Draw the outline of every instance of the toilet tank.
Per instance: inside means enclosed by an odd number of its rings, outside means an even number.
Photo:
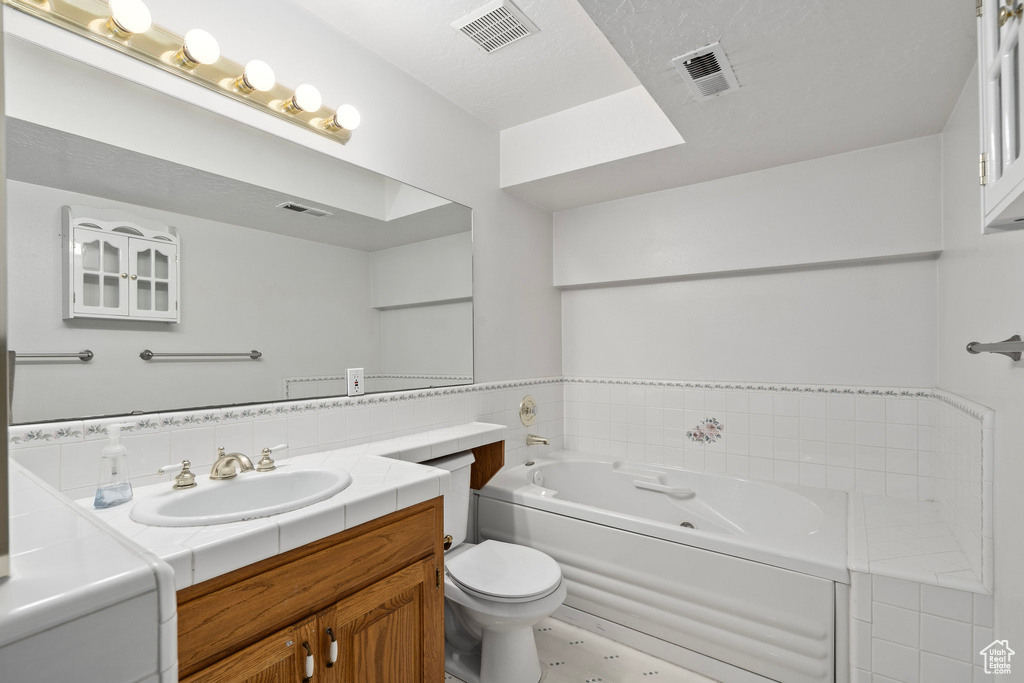
[[[475,459],[472,452],[467,451],[459,454],[439,458],[421,463],[427,465],[447,470],[451,473],[450,491],[443,496],[444,502],[444,534],[453,536],[452,549],[466,540],[470,501],[470,469]]]

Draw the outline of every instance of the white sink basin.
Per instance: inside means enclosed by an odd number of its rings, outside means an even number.
[[[196,488],[175,491],[171,490],[137,501],[130,513],[130,518],[139,523],[154,526],[187,526],[212,525],[271,516],[304,507],[331,497],[351,485],[352,479],[348,472],[325,469],[282,469],[267,473],[247,472],[229,480],[217,481],[201,480]]]

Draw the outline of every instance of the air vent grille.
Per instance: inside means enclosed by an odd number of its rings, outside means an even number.
[[[303,205],[296,202],[285,202],[277,205],[277,208],[285,209],[306,215],[311,217],[315,217],[319,218],[334,215],[330,212]]]
[[[496,0],[455,22],[451,25],[469,38],[486,52],[490,53],[538,31],[537,27],[513,4],[508,0]]]
[[[740,86],[720,43],[710,45],[677,57],[671,61],[699,102],[737,90]]]

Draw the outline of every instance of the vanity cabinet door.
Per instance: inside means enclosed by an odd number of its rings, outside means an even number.
[[[317,615],[318,641],[321,649],[317,656],[319,680],[331,683],[439,683],[444,680],[443,661],[443,588],[437,585],[437,565],[432,557],[415,563],[351,596]],[[337,660],[329,667],[332,638],[337,640]]]
[[[307,653],[306,644],[314,658],[314,675],[317,654],[314,639],[316,635],[315,618],[311,617],[296,625],[282,630],[254,643],[249,646],[186,678],[182,679],[182,683],[298,683],[317,679],[306,679]]]

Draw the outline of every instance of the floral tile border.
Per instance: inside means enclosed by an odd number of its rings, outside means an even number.
[[[982,423],[987,430],[992,428],[993,410],[941,389],[759,383],[575,377],[547,377],[374,394],[356,397],[338,397],[272,402],[245,406],[145,414],[120,417],[8,426],[8,441],[11,448],[19,448],[105,438],[108,425],[119,422],[125,424],[124,433],[169,431],[206,425],[276,418],[370,406],[396,404],[420,400],[554,384],[596,384],[734,391],[935,399]]]
[[[356,397],[336,397],[320,399],[288,400],[243,406],[100,418],[72,421],[35,423],[8,427],[8,443],[12,449],[102,439],[106,438],[108,425],[116,423],[124,423],[123,433],[171,431],[219,424],[286,417],[368,406],[385,405],[427,399],[561,383],[561,377],[540,378],[375,394]]]

